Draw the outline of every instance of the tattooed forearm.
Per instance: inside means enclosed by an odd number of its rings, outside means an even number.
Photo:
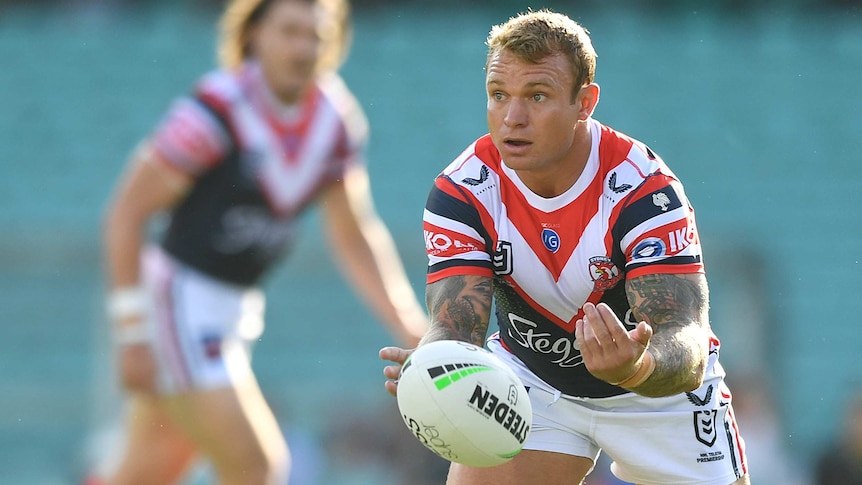
[[[431,319],[431,327],[423,338],[421,343],[445,339],[466,341],[482,346],[489,326],[492,297],[492,279],[487,277],[467,275],[449,277],[429,285],[426,290],[426,301]]]
[[[656,361],[656,370],[648,380],[634,390],[638,393],[647,396],[665,396],[695,389],[701,385],[707,361],[709,346],[708,303],[708,288],[705,277],[699,274],[673,275],[667,273],[634,278],[626,282],[626,291],[634,316],[652,326],[654,334],[648,346]]]

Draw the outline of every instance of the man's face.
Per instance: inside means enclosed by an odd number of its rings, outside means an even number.
[[[580,118],[579,104],[572,99],[573,77],[568,60],[563,55],[552,55],[535,64],[524,62],[506,50],[502,50],[493,55],[488,64],[486,80],[488,125],[492,139],[506,165],[515,170],[533,172],[537,175],[551,172],[563,162],[571,151],[574,139],[574,128]]]
[[[262,66],[264,74],[274,93],[286,103],[296,102],[314,78],[322,47],[321,30],[323,19],[323,10],[310,3],[300,1],[282,0],[274,3],[256,28],[251,31],[251,38],[254,54]]]

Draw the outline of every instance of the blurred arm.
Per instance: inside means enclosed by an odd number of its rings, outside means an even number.
[[[153,158],[157,156],[145,143],[134,152],[105,215],[103,239],[110,288],[132,287],[139,284],[139,258],[146,234],[146,225],[151,216],[155,213],[173,206],[183,197],[192,183],[190,177],[168,167],[163,163]]]
[[[321,204],[326,220],[326,227],[335,257],[345,277],[355,290],[387,325],[391,333],[402,343],[410,347],[415,347],[427,328],[428,319],[411,287],[395,245],[390,233],[376,212],[373,205],[367,171],[364,167],[354,166],[349,169],[343,180],[332,185],[325,193]]]

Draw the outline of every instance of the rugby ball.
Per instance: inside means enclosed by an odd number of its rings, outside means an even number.
[[[511,369],[488,350],[462,341],[442,340],[419,346],[405,362],[398,377],[397,402],[404,422],[413,435],[427,448],[447,460],[474,467],[489,467],[505,463],[519,453],[531,429],[532,419],[532,408],[524,385]]]

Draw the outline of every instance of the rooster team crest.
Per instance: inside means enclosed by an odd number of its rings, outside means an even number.
[[[620,272],[611,259],[605,256],[595,256],[590,258],[589,267],[590,276],[594,282],[595,290],[600,291],[611,289],[620,281],[621,277]]]
[[[654,205],[661,208],[662,211],[667,211],[671,203],[669,197],[663,192],[652,194],[652,198]]]

